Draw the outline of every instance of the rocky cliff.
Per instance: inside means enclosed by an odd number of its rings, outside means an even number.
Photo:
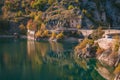
[[[54,12],[53,15],[56,14],[60,14],[61,8],[59,8],[59,6],[62,6],[63,8],[62,13],[63,11],[65,15],[69,15],[68,14],[71,9],[79,9],[80,14],[77,14],[77,17],[81,17],[80,24],[81,28],[89,29],[92,28],[97,28],[99,26],[103,26],[104,28],[108,28],[110,24],[111,28],[120,29],[119,27],[120,25],[120,0],[2,0],[2,2],[0,2],[1,6],[2,13],[2,17],[3,17],[8,20],[15,20],[20,18],[21,17],[33,15],[33,16],[29,18],[33,19],[35,17],[33,13],[34,12],[36,16],[40,14],[36,12],[42,11],[43,15],[45,12],[45,15],[50,15],[47,13],[51,13]],[[65,18],[60,15],[56,15],[59,17],[60,17],[60,18],[56,20],[56,17],[49,17],[49,21],[50,20],[54,18],[55,18],[56,22],[55,24],[58,24],[61,19],[61,18]],[[54,4],[58,3],[58,9],[57,11],[59,12],[50,11],[48,10],[52,7],[54,7],[55,10],[56,5]],[[69,22],[65,22],[70,19],[68,18],[69,19],[62,19],[65,25],[69,26]],[[45,20],[42,20],[42,23],[44,23],[48,25],[49,27],[49,23],[46,23]],[[17,24],[24,24],[19,22],[18,20]],[[70,16],[75,13],[70,13],[69,16]],[[25,18],[23,22],[27,22]],[[39,22],[38,26],[42,25]],[[14,25],[16,29],[16,27],[19,25]],[[10,27],[11,25],[13,26],[12,24],[10,22]],[[74,16],[71,17],[74,18]],[[16,31],[18,31],[17,29]],[[50,12],[47,12],[48,11]]]

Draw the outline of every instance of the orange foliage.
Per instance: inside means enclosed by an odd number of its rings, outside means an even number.
[[[115,68],[114,73],[115,74],[119,74],[120,72],[120,62],[119,65]]]
[[[55,37],[58,39],[63,39],[64,37],[64,35],[62,31],[61,33],[60,33]]]
[[[55,39],[56,37],[56,33],[54,32],[52,32],[51,39]]]

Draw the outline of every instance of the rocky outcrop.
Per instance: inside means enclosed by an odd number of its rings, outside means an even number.
[[[96,53],[96,48],[95,50],[96,46],[93,46],[89,44],[86,44],[86,47],[82,49],[76,50],[75,51],[75,55],[76,53],[78,57],[80,57],[84,58],[82,57],[87,58],[92,58],[96,56],[95,51]]]
[[[109,72],[109,70],[104,67],[100,66],[102,67],[99,67],[96,69],[101,76],[103,77],[107,80],[113,80],[111,79],[115,76]]]
[[[120,62],[120,50],[119,48],[118,52],[114,53],[116,52],[112,51],[112,49],[110,48],[106,50],[102,53],[100,54],[102,55],[97,56],[97,59],[111,66],[115,66],[116,67]]]
[[[119,74],[115,76],[114,80],[120,80],[120,74]]]
[[[89,22],[90,24],[89,24],[85,22],[87,20],[83,20],[83,25],[85,25],[88,27],[91,25],[91,21],[92,23],[92,25],[99,24],[105,25],[109,23],[110,24],[112,28],[118,28],[119,24],[120,26],[120,21],[119,23],[120,20],[118,12],[119,13],[120,12],[118,7],[120,3],[120,0],[115,0],[117,1],[111,0],[106,0],[102,1],[96,0],[97,1],[89,0],[90,1],[87,0],[82,2],[85,3],[80,6],[83,6],[87,11],[87,16],[86,14],[87,18],[84,19],[89,19],[90,21]],[[88,26],[86,25],[90,25]],[[114,4],[116,5],[113,5]],[[91,16],[93,17],[90,17]]]

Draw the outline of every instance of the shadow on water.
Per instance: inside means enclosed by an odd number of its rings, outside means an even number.
[[[94,68],[98,66],[96,64],[98,63],[97,60],[93,59],[84,59],[76,58],[74,55],[74,47],[78,44],[74,43],[66,43],[48,42],[44,41],[40,42],[37,42],[24,40],[3,39],[5,40],[0,40],[0,79],[3,80],[104,80],[104,78],[102,78],[98,72],[98,71]]]

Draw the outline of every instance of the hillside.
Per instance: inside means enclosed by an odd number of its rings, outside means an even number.
[[[66,28],[72,27],[88,29],[95,28],[101,26],[104,28],[108,28],[110,24],[111,28],[118,29],[120,29],[119,27],[120,25],[120,4],[120,0],[2,0],[0,3],[1,10],[0,11],[1,14],[0,19],[1,17],[0,24],[0,32],[9,34],[9,33],[11,34],[15,32],[16,32],[24,34],[26,33],[27,22],[28,24],[29,20],[32,20],[33,24],[31,26],[37,27],[39,29],[41,28],[41,24],[43,24],[45,25],[47,29],[51,29],[53,30],[61,26],[62,28]],[[73,24],[70,23],[73,22]],[[7,25],[5,24],[8,23]]]

